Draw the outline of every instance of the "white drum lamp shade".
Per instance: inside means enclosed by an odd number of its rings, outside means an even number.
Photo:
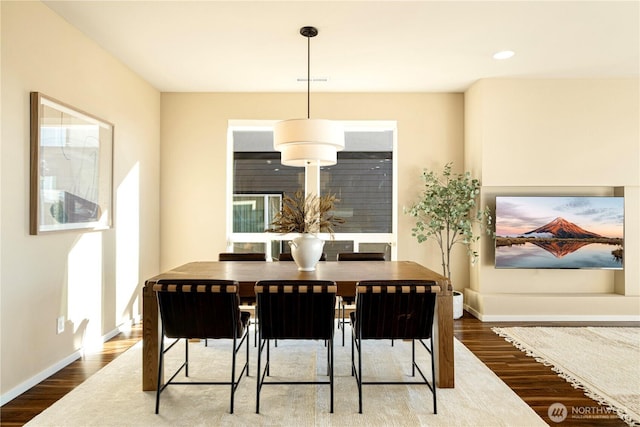
[[[344,132],[341,125],[333,121],[322,119],[291,119],[276,123],[274,130],[274,149],[281,152],[281,164],[288,166],[302,167],[315,162],[320,166],[329,166],[337,163],[337,151],[343,150],[345,145]]]
[[[337,151],[343,150],[345,145],[344,134],[342,126],[329,120],[310,118],[310,39],[319,33],[316,27],[307,26],[300,28],[300,34],[307,38],[307,118],[286,120],[276,123],[274,130],[274,149],[281,152],[281,163],[286,166],[304,167],[309,165],[324,166],[336,165],[337,161]]]

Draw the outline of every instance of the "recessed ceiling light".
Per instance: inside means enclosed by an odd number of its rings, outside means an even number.
[[[494,59],[500,60],[504,59],[508,59],[514,56],[515,54],[515,52],[510,50],[503,50],[505,51],[500,51],[495,53],[493,56]]]

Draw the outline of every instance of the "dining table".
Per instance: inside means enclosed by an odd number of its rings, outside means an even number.
[[[452,286],[447,278],[413,261],[340,261],[318,262],[315,271],[307,272],[299,271],[294,262],[277,262],[233,261],[229,262],[200,261],[190,262],[167,271],[146,280],[142,290],[143,304],[143,316],[142,390],[156,390],[157,386],[161,332],[158,305],[153,286],[160,279],[206,279],[233,280],[239,283],[239,294],[241,299],[255,297],[254,286],[259,280],[330,280],[336,283],[338,296],[354,298],[356,291],[356,283],[365,280],[424,280],[433,281],[440,289],[437,294],[434,318],[434,351],[436,374],[436,386],[440,388],[454,388],[454,375],[453,316]]]

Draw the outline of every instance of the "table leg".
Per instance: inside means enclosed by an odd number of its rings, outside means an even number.
[[[436,384],[438,388],[455,388],[455,382],[454,358],[453,337],[453,299],[451,294],[440,294],[436,299],[436,312],[434,318],[434,336],[437,347],[435,352],[436,376]]]
[[[150,286],[145,285],[143,288],[143,328],[142,375],[142,390],[147,391],[156,390],[157,386],[157,374],[159,355],[159,335],[158,308],[155,294]]]

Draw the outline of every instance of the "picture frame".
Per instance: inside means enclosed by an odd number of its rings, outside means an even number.
[[[114,125],[104,120],[38,92],[31,92],[30,97],[31,122],[30,127],[30,235],[37,235],[47,233],[74,230],[94,230],[107,229],[112,226],[113,168],[113,147]]]

